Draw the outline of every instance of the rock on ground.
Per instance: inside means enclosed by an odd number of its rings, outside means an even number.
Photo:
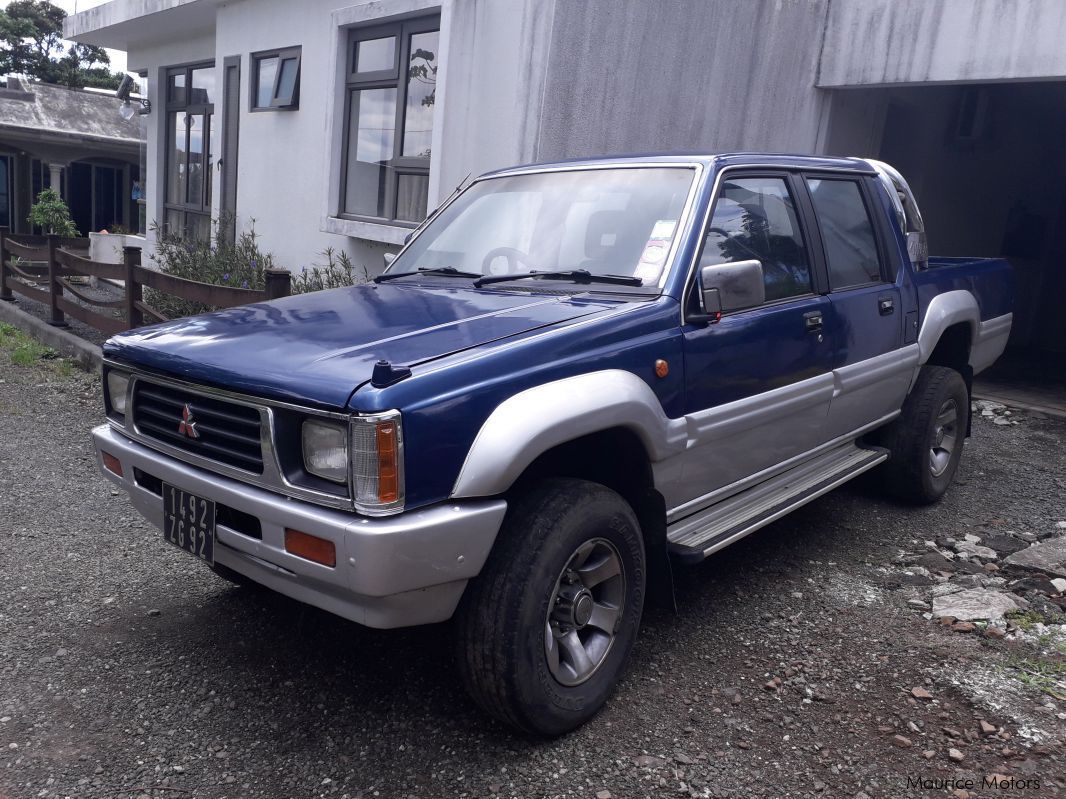
[[[1024,600],[1010,594],[990,589],[973,588],[933,597],[932,614],[937,617],[949,616],[962,621],[1001,619],[1008,612],[1025,608]]]
[[[1060,577],[1066,577],[1066,537],[1058,537],[1049,539],[1032,545],[1011,555],[1005,559],[1005,563],[1024,568],[1056,575]]]

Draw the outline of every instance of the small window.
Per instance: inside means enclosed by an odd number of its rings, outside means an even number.
[[[299,81],[301,57],[301,47],[278,51],[253,54],[252,110],[296,110],[299,106]]]
[[[776,177],[728,178],[722,186],[706,236],[699,266],[755,259],[762,263],[766,301],[770,302],[811,293],[812,289],[810,267],[792,196],[784,178]]]
[[[808,178],[807,182],[816,212],[829,272],[830,288],[835,290],[883,281],[875,233],[859,184],[854,180]]]

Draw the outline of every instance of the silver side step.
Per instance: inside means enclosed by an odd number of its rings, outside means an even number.
[[[669,526],[667,536],[671,552],[684,560],[697,561],[772,522],[886,460],[890,455],[884,448],[860,447],[851,442],[804,462],[790,470]]]

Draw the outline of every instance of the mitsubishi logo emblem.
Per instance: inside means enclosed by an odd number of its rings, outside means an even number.
[[[179,424],[178,429],[179,434],[186,436],[192,439],[200,439],[200,433],[196,428],[196,422],[194,418],[193,412],[189,404],[185,403],[183,406],[182,416],[182,420]]]

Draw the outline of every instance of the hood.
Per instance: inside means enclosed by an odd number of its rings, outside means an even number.
[[[104,345],[104,356],[181,379],[254,395],[335,409],[344,409],[356,387],[369,380],[378,359],[411,367],[467,349],[582,317],[618,305],[615,301],[557,295],[444,286],[383,283],[315,292],[216,312],[139,329],[113,337]]]

